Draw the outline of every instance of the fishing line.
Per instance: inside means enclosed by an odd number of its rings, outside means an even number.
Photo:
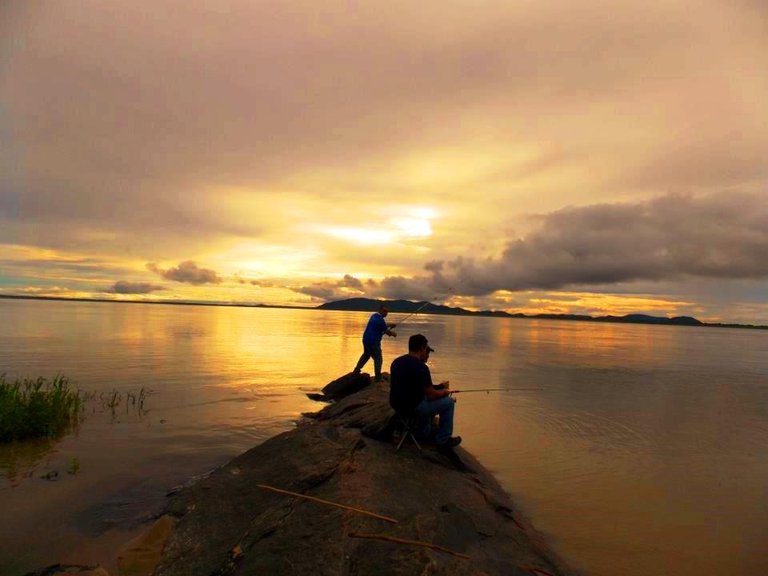
[[[495,392],[526,391],[539,391],[543,389],[539,388],[489,388],[487,389],[458,390],[449,390],[448,394],[469,393],[475,393],[484,392],[486,393]]]

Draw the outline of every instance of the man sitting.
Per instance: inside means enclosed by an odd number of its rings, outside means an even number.
[[[438,448],[450,449],[460,444],[461,438],[452,436],[455,401],[450,394],[448,380],[437,386],[433,385],[429,368],[426,363],[430,353],[434,351],[428,344],[427,338],[419,333],[409,337],[408,353],[397,358],[392,362],[390,372],[390,404],[395,411],[404,416],[417,416],[423,437],[427,437],[430,433],[432,420],[435,415],[439,415],[439,424],[435,439]]]

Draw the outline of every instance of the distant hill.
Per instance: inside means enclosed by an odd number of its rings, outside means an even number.
[[[648,324],[698,326],[722,328],[739,328],[768,330],[768,326],[762,325],[726,323],[704,323],[693,317],[683,316],[670,318],[636,314],[621,316],[601,316],[597,317],[575,314],[545,314],[527,315],[520,313],[511,314],[503,311],[472,311],[457,307],[449,307],[424,301],[392,300],[377,300],[365,298],[355,298],[330,302],[314,307],[291,305],[275,305],[259,303],[222,302],[208,301],[134,300],[86,298],[0,294],[0,299],[69,301],[76,302],[96,302],[100,303],[209,306],[300,309],[305,310],[376,311],[381,303],[387,304],[391,312],[400,313],[413,313],[418,310],[420,314],[461,315],[512,318],[545,319]]]
[[[569,314],[542,314],[528,315],[520,313],[511,314],[503,311],[472,311],[457,307],[452,307],[420,301],[415,302],[407,300],[379,300],[364,298],[352,298],[343,300],[324,303],[316,308],[326,310],[367,311],[373,312],[377,310],[381,304],[386,304],[390,312],[399,313],[411,313],[419,310],[420,314],[458,315],[515,318],[567,320],[666,325],[729,327],[768,329],[768,326],[729,324],[707,324],[691,316],[667,317],[658,317],[642,314],[631,314],[623,316],[615,316],[611,315],[594,317],[589,315]]]
[[[458,315],[489,316],[495,316],[512,317],[508,313],[501,311],[472,311],[461,308],[457,308],[421,301],[414,302],[406,300],[376,300],[365,298],[353,298],[344,300],[325,303],[317,307],[318,309],[331,310],[362,311],[376,311],[381,304],[385,304],[391,313],[412,313],[418,311],[425,314]]]

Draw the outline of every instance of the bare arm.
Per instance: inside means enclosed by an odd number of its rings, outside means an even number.
[[[449,386],[449,381],[445,381],[436,386],[429,386],[425,388],[425,395],[427,399],[431,401],[439,399],[450,395]]]

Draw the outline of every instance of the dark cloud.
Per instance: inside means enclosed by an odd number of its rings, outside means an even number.
[[[352,276],[347,274],[343,278],[338,284],[340,286],[354,289],[362,291],[363,289],[363,285],[362,281]]]
[[[110,288],[106,292],[118,294],[145,294],[165,289],[163,286],[147,283],[123,281],[118,281]]]
[[[388,277],[379,282],[373,290],[370,290],[371,295],[376,297],[383,296],[393,299],[434,300],[434,282],[429,278],[407,278],[400,276],[396,277]]]
[[[388,276],[380,284],[380,289],[391,297],[427,297],[429,291],[455,290],[457,294],[480,296],[499,290],[514,291],[596,285],[606,288],[618,283],[683,279],[692,277],[725,279],[768,279],[768,205],[761,195],[723,193],[703,196],[668,195],[645,202],[606,204],[563,209],[540,217],[540,227],[528,236],[509,242],[501,257],[480,260],[460,258],[449,262],[432,262],[425,267],[432,275],[409,278]]]
[[[183,261],[176,267],[163,270],[155,263],[147,263],[146,268],[166,279],[178,282],[196,285],[209,284],[219,284],[222,280],[214,270],[199,268],[194,261]]]
[[[314,300],[328,301],[342,299],[346,297],[339,292],[333,287],[318,283],[311,285],[292,288],[295,292],[311,296]]]
[[[365,290],[363,282],[351,275],[347,274],[342,279],[335,282],[319,282],[306,286],[295,287],[291,288],[293,291],[311,296],[314,299],[325,301],[343,299],[362,294]],[[370,283],[368,287],[372,287]],[[374,281],[373,286],[376,285]]]
[[[264,287],[271,287],[275,286],[275,283],[271,281],[259,279],[250,279],[244,278],[238,274],[234,274],[233,280],[237,283],[242,285],[249,284],[253,286]]]

